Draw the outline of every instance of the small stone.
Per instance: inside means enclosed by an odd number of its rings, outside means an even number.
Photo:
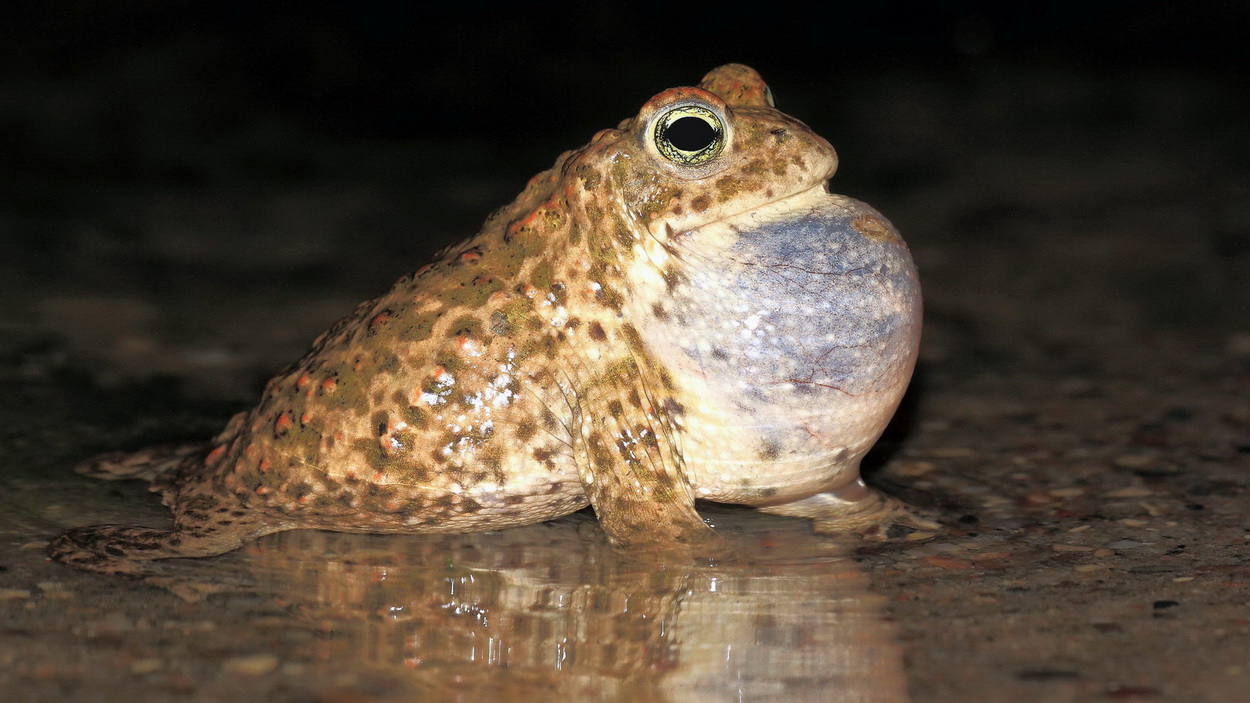
[[[1103,497],[1112,498],[1123,498],[1144,497],[1154,495],[1151,490],[1143,486],[1133,486],[1120,489],[1106,493]]]
[[[1078,377],[1070,377],[1062,380],[1057,384],[1057,388],[1060,393],[1071,396],[1076,395],[1083,395],[1092,391],[1096,387],[1089,379]]]
[[[1058,543],[1052,545],[1052,550],[1059,552],[1086,552],[1091,551],[1095,548],[1083,546]]]
[[[279,659],[274,655],[265,653],[230,658],[224,661],[222,666],[223,670],[229,673],[234,673],[251,676],[258,676],[270,673],[279,667]]]
[[[1085,493],[1085,489],[1073,487],[1071,488],[1061,488],[1048,490],[1048,493],[1053,496],[1059,498],[1068,498],[1077,497]]]
[[[73,598],[73,593],[65,589],[62,583],[50,581],[46,581],[36,584],[44,598],[54,600],[67,600]]]
[[[1085,573],[1103,570],[1108,566],[1104,564],[1098,563],[1096,564],[1084,564],[1074,567],[1074,570],[1079,573]]]
[[[84,627],[85,634],[89,637],[98,637],[103,636],[110,637],[133,631],[135,625],[124,614],[117,612],[105,613],[101,618],[85,622]]]
[[[1126,468],[1144,468],[1157,462],[1159,457],[1159,453],[1152,451],[1144,451],[1146,452],[1131,453],[1118,456],[1113,459],[1113,464]]]
[[[1114,551],[1110,549],[1104,548],[1095,549],[1092,553],[1092,556],[1099,558],[1105,558],[1109,557],[1114,556]]]
[[[0,589],[0,601],[26,599],[31,597],[31,591],[24,589]]]
[[[943,556],[930,556],[923,559],[925,562],[933,566],[949,570],[961,570],[968,569],[973,567],[973,563],[968,560],[959,558]]]
[[[893,466],[893,470],[897,473],[903,476],[914,477],[923,475],[932,471],[936,468],[935,464],[925,461],[901,461]]]
[[[1145,527],[1148,523],[1144,520],[1129,518],[1118,520],[1120,524],[1130,527]]]
[[[163,666],[162,660],[158,658],[147,658],[137,660],[131,663],[130,668],[131,673],[139,675],[151,673],[160,670]]]
[[[1108,544],[1107,548],[1115,550],[1128,549],[1134,548],[1142,546],[1147,546],[1147,543],[1135,540],[1127,539],[1121,539]]]
[[[939,458],[966,458],[976,456],[976,452],[972,448],[962,447],[948,447],[946,448],[938,448],[934,449],[929,452],[932,456]]]

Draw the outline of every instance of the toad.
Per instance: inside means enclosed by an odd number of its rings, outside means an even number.
[[[263,535],[298,528],[371,533],[483,532],[548,520],[591,506],[612,544],[631,549],[696,549],[715,540],[694,506],[701,499],[813,519],[820,532],[872,532],[887,524],[929,525],[862,483],[858,466],[896,409],[913,371],[921,326],[920,286],[908,251],[895,228],[872,207],[826,190],[838,161],[833,147],[801,122],[779,111],[759,74],[744,65],[726,65],[711,71],[698,86],[662,91],[616,128],[604,130],[533,178],[515,201],[492,214],[477,235],[448,249],[319,335],[306,355],[269,381],[257,406],[235,416],[211,442],[96,457],[81,472],[100,478],[148,480],[174,514],[170,530],[112,524],[74,528],[49,544],[52,558],[92,571],[136,573],[144,560],[219,555]]]

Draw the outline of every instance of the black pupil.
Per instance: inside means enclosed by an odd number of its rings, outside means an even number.
[[[684,116],[671,123],[664,131],[664,137],[677,149],[687,152],[697,152],[710,146],[716,141],[718,134],[717,130],[706,120],[692,116]]]

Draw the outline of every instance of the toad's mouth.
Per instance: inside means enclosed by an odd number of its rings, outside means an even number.
[[[822,202],[831,197],[826,179],[806,189],[746,207],[718,218],[701,222],[697,226],[675,229],[668,220],[660,219],[650,224],[647,229],[652,238],[661,241],[678,242],[692,237],[703,231],[713,230],[727,226],[738,231],[749,231],[764,223],[783,217],[791,217],[820,209]]]

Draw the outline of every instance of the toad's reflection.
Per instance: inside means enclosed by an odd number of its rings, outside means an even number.
[[[767,701],[907,701],[894,630],[881,618],[879,598],[866,592],[864,578],[801,522],[727,510],[712,514],[719,528],[734,539],[746,565],[664,565],[626,559],[609,547],[591,518],[578,515],[550,523],[482,535],[383,537],[300,531],[274,536],[252,547],[253,563],[265,591],[302,612],[322,629],[309,658],[340,663],[355,656],[359,665],[404,670],[453,699],[476,700],[482,693],[549,699],[552,694],[583,700]]]

